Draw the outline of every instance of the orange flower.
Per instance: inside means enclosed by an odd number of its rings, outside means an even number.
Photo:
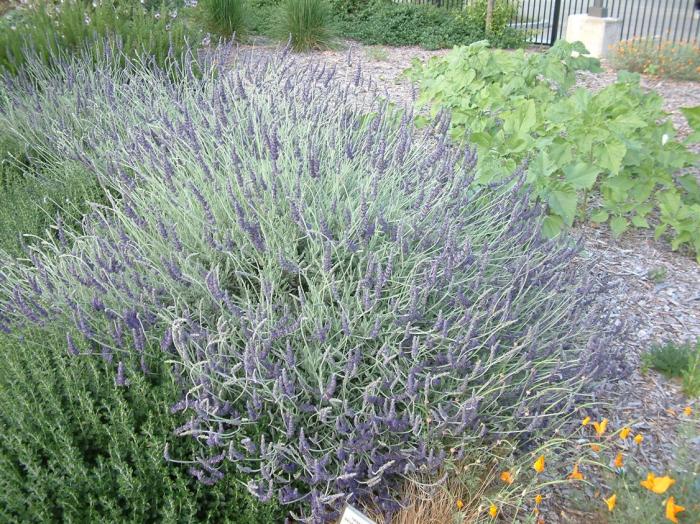
[[[588,416],[582,420],[581,425],[584,426],[588,425],[592,419]]]
[[[623,427],[621,431],[620,432],[619,437],[623,440],[624,440],[628,437],[631,432],[631,429],[628,427]]]
[[[621,468],[623,465],[623,454],[620,452],[618,452],[614,460],[614,466],[618,468]]]
[[[462,499],[457,499],[456,504],[457,509],[460,510],[464,507],[464,501],[463,503]]]
[[[496,505],[495,504],[491,504],[489,508],[489,515],[493,518],[495,518],[496,517],[498,513],[498,509]]]
[[[639,434],[638,434],[634,437],[633,441],[634,439],[635,444],[640,445],[643,440],[643,435]]]
[[[677,514],[685,510],[685,507],[675,504],[675,500],[674,497],[670,497],[666,502],[665,511],[665,515],[667,519],[677,524],[678,522]]]
[[[609,511],[611,512],[614,510],[616,503],[616,498],[617,500],[616,494],[612,494],[609,498],[603,500],[606,502]]]
[[[683,411],[684,415],[688,417],[690,417],[692,413],[692,409],[690,406],[686,406]]]
[[[535,504],[538,505],[542,503],[543,498],[541,494],[537,494],[534,499],[535,500]]]
[[[578,464],[577,462],[574,466],[572,473],[568,476],[568,479],[573,480],[584,480],[584,477],[578,468]]]
[[[675,483],[675,480],[667,476],[661,477],[657,477],[652,473],[648,473],[646,481],[641,481],[640,484],[647,489],[653,492],[658,494],[662,494],[667,491],[669,487]]]
[[[608,418],[603,418],[601,422],[600,423],[596,422],[593,422],[594,427],[598,436],[602,436],[605,432],[607,427],[608,422]]]
[[[514,482],[514,479],[510,471],[505,471],[500,474],[500,480],[510,485]]]
[[[537,473],[541,473],[544,471],[545,465],[545,459],[544,455],[542,455],[534,462],[533,467]]]
[[[597,444],[593,443],[590,444],[592,450],[597,453],[598,452],[601,450],[601,446]]]

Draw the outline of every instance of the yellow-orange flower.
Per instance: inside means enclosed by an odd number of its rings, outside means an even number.
[[[534,462],[533,467],[537,473],[541,473],[544,471],[545,465],[545,459],[544,455],[542,455]]]
[[[541,494],[537,494],[535,497],[535,504],[538,505],[542,503],[543,498]]]
[[[685,507],[675,504],[675,500],[674,497],[670,497],[666,502],[665,515],[667,519],[677,524],[678,522],[677,514],[685,510]]]
[[[683,411],[684,415],[688,417],[691,416],[692,412],[692,408],[690,406],[686,406]]]
[[[456,504],[457,509],[460,510],[464,507],[464,501],[463,503],[462,499],[457,499]]]
[[[609,511],[611,512],[614,510],[616,503],[617,498],[616,494],[612,494],[609,498],[603,500],[606,502]]]
[[[495,504],[491,504],[489,508],[489,515],[493,518],[495,518],[496,517],[498,513],[498,509],[496,505]]]
[[[500,475],[500,480],[510,485],[514,482],[514,479],[510,471],[503,471]]]
[[[583,474],[579,471],[578,464],[579,463],[576,463],[573,468],[572,473],[567,477],[571,480],[584,480],[584,478]]]
[[[646,481],[641,481],[640,484],[647,489],[653,492],[658,494],[662,494],[666,492],[669,488],[669,487],[675,483],[675,480],[667,476],[661,477],[657,477],[652,473],[648,473]]]
[[[589,424],[591,420],[592,419],[588,416],[584,418],[581,423],[583,427]]]
[[[634,439],[635,444],[640,445],[643,440],[643,435],[639,434],[638,434],[634,437],[633,441]]]
[[[608,422],[608,418],[603,418],[601,422],[593,422],[594,427],[598,436],[602,436],[605,432],[607,427]]]
[[[623,454],[620,452],[618,452],[613,462],[615,467],[620,468],[623,466]]]
[[[631,429],[628,427],[623,427],[621,431],[620,432],[619,437],[623,440],[624,440],[628,437],[631,432]]]
[[[601,446],[597,444],[593,443],[590,444],[592,450],[597,453],[598,452],[601,450]]]

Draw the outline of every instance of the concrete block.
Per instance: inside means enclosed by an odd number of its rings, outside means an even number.
[[[622,29],[622,19],[609,17],[604,18],[592,16],[585,14],[575,14],[569,16],[567,22],[567,27],[565,39],[569,42],[581,41],[585,46],[591,55],[598,58],[604,58],[609,55],[611,46],[620,41]]]

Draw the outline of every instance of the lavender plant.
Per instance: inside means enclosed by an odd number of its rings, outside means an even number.
[[[335,518],[346,502],[374,504],[389,513],[399,507],[398,484],[412,475],[448,470],[485,441],[509,436],[526,440],[538,432],[555,428],[603,381],[623,372],[603,336],[594,334],[597,315],[586,267],[572,263],[579,247],[566,240],[548,241],[540,235],[541,210],[530,208],[520,172],[490,187],[474,185],[475,151],[452,146],[446,137],[450,119],[443,113],[425,133],[414,130],[412,108],[392,109],[358,70],[352,79],[340,80],[333,69],[316,64],[300,65],[284,53],[267,57],[238,53],[230,70],[211,63],[200,76],[174,75],[132,64],[125,73],[106,66],[83,74],[79,63],[67,61],[56,71],[15,79],[0,112],[16,137],[35,138],[42,155],[82,163],[106,187],[110,205],[94,207],[78,235],[56,224],[54,238],[28,253],[28,263],[3,259],[0,271],[0,330],[13,331],[29,325],[66,327],[66,350],[72,354],[98,354],[115,367],[115,387],[129,387],[123,362],[140,357],[143,373],[149,373],[149,347],[160,344],[183,390],[182,399],[171,408],[185,417],[176,433],[201,442],[200,452],[187,466],[205,484],[217,482],[231,466],[254,477],[247,488],[262,500],[278,499],[306,521],[323,522]],[[89,87],[94,103],[82,98]]]

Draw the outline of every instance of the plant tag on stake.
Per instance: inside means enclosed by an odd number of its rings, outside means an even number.
[[[348,505],[345,509],[340,521],[339,524],[376,524],[375,522],[367,517],[361,512],[352,506]]]

